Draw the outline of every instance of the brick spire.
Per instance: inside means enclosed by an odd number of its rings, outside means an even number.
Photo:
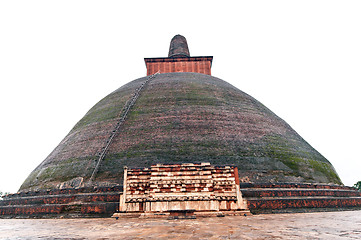
[[[190,57],[190,55],[187,42],[185,37],[181,35],[175,35],[172,39],[170,45],[168,57],[173,57],[171,58],[178,57]]]

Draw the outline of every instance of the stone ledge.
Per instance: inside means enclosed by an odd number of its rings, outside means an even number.
[[[346,208],[361,207],[361,197],[349,198],[334,198],[321,197],[317,198],[271,198],[267,199],[259,198],[247,199],[248,208],[252,211],[262,212],[263,210],[284,209],[290,208],[294,209],[301,208]]]
[[[34,205],[30,205],[10,206],[0,207],[0,218],[7,218],[11,217],[24,218],[40,218],[49,215],[55,214],[59,216],[71,214],[75,216],[81,217],[84,215],[96,217],[103,216],[103,217],[110,216],[118,209],[118,202],[106,202],[108,203],[100,202],[92,202],[94,203],[68,204],[54,204]]]
[[[155,218],[176,219],[183,219],[181,218],[169,218],[170,216],[170,212],[168,211],[166,212],[145,212],[141,213],[137,212],[117,212],[112,215],[112,218],[117,218],[115,219],[124,218]],[[234,216],[249,216],[253,214],[248,210],[235,210],[233,211],[196,211],[195,210],[194,215],[196,218],[201,217],[215,217]]]

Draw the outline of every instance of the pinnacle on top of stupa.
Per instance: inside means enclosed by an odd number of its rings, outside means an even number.
[[[170,45],[168,57],[170,58],[179,57],[190,57],[190,55],[186,38],[184,36],[177,34],[179,35],[175,35],[172,39]]]

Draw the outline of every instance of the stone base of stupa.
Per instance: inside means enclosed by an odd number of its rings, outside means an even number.
[[[9,195],[0,201],[0,218],[49,218],[110,217],[115,213],[119,213],[119,208],[120,196],[123,192],[122,186],[114,186],[116,187],[65,189],[42,190],[36,191],[22,192]],[[247,207],[251,213],[296,212],[355,210],[361,209],[361,192],[349,187],[338,185],[332,185],[307,183],[241,183],[240,188],[243,197],[247,202]],[[226,211],[220,211],[218,212],[211,212],[209,215],[221,216],[222,214],[227,216]],[[144,213],[128,213],[121,216],[127,216],[140,217]],[[207,215],[203,212],[196,212],[193,214],[197,217],[201,214]],[[151,213],[155,216],[163,216],[167,213],[157,213],[158,215]],[[242,211],[232,213],[242,215]]]

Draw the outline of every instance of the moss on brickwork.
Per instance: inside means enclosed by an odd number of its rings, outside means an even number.
[[[25,181],[20,188],[29,189],[31,188],[36,189],[40,189],[53,188],[60,183],[70,180],[77,177],[83,177],[88,179],[91,173],[95,166],[95,159],[93,156],[92,158],[78,159],[69,159],[65,160],[60,163],[56,164],[50,164],[41,168],[34,170]]]
[[[286,139],[281,136],[277,136],[273,135],[267,137],[267,148],[263,151],[268,152],[269,157],[280,161],[292,171],[290,174],[297,176],[303,176],[310,181],[318,180],[318,176],[325,177],[330,181],[334,183],[341,184],[341,180],[340,179],[327,159],[322,156],[315,151],[310,151],[311,146],[306,142],[302,139],[301,144],[297,145],[293,144],[294,140],[290,139]]]
[[[146,87],[129,113],[126,120],[117,133],[110,146],[105,159],[101,164],[95,181],[99,183],[122,183],[123,166],[143,167],[158,163],[209,162],[216,165],[236,165],[239,169],[241,177],[246,177],[255,182],[269,181],[335,183],[341,183],[331,164],[295,132],[290,126],[255,99],[222,80],[208,75],[193,73],[167,73],[157,75]],[[31,173],[21,188],[49,186],[80,176],[88,180],[94,168],[97,157],[109,137],[126,102],[129,101],[134,92],[147,78],[140,78],[127,84],[105,97],[86,114],[41,165]]]

